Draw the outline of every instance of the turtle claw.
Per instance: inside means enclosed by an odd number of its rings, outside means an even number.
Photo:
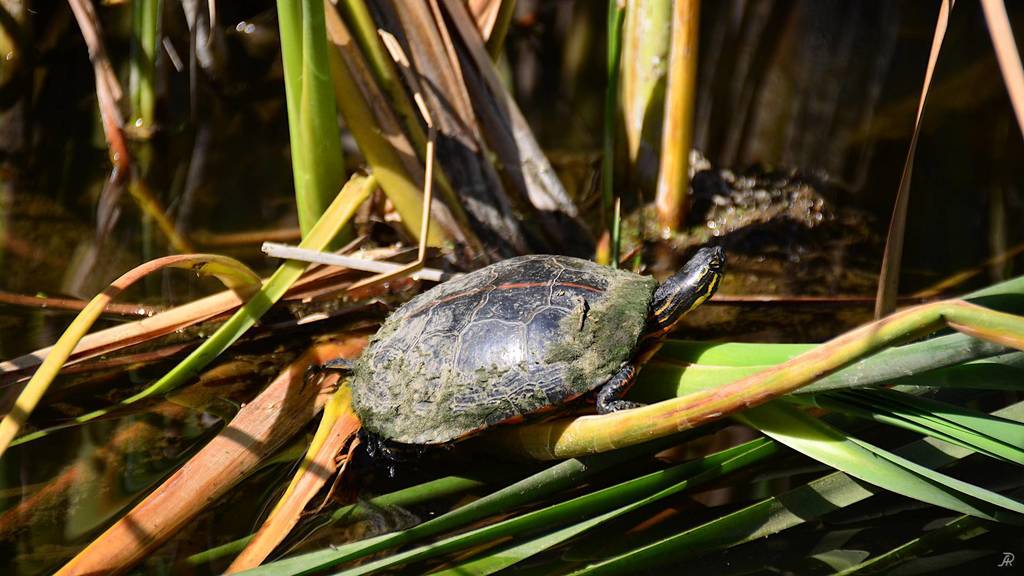
[[[625,400],[616,400],[612,401],[608,401],[598,404],[598,414],[606,414],[623,410],[627,410],[642,407],[646,404]]]

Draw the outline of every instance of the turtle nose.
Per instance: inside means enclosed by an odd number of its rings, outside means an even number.
[[[719,271],[724,270],[726,263],[726,256],[724,248],[720,246],[709,247],[713,251],[709,266],[714,270]]]
[[[708,246],[700,249],[695,259],[699,259],[706,263],[709,269],[713,271],[720,272],[724,269],[726,262],[725,250],[720,246]]]

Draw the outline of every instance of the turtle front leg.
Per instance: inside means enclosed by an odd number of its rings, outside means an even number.
[[[649,361],[657,352],[661,348],[663,341],[661,337],[649,337],[641,341],[638,351],[631,360],[624,364],[618,373],[599,389],[597,395],[597,409],[599,414],[603,414],[645,406],[645,404],[620,399],[633,384],[639,369]]]
[[[626,363],[619,372],[598,390],[596,403],[598,413],[603,414],[641,407],[645,404],[620,399],[632,385],[638,370],[637,366],[633,363]]]

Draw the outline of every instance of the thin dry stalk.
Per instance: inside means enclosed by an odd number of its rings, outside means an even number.
[[[338,86],[335,91],[338,107],[352,131],[360,148],[380,182],[382,188],[395,206],[408,232],[415,237],[419,231],[414,224],[419,222],[424,200],[419,192],[424,176],[423,167],[382,92],[377,87],[362,55],[347,27],[334,9],[326,11],[331,71]],[[479,241],[466,232],[451,210],[441,203],[435,203],[430,211],[435,223],[430,241],[431,245],[440,246],[447,237],[468,246],[476,253],[480,253]]]
[[[243,301],[229,289],[138,321],[109,328],[88,334],[80,340],[70,358],[75,361],[92,357],[171,333],[183,327],[198,323],[224,313],[238,307]],[[33,368],[41,363],[54,347],[48,346],[19,357],[0,363],[0,375],[12,374]]]
[[[501,81],[479,33],[466,6],[457,0],[443,0],[446,15],[452,24],[452,31],[461,44],[460,56],[464,61],[464,77],[470,80],[468,88],[487,143],[498,158],[496,164],[508,192],[516,198],[516,202],[529,211],[525,219],[536,219],[548,235],[552,246],[558,246],[564,251],[590,254],[592,242],[575,205],[567,193],[514,99]]]
[[[1024,132],[1024,71],[1003,0],[982,0],[982,5],[999,64],[1013,107],[1019,128]]]
[[[103,127],[109,150],[110,159],[115,168],[112,179],[119,180],[128,174],[131,162],[123,131],[124,122],[118,104],[123,94],[103,45],[99,21],[91,2],[84,0],[69,0],[70,6],[86,43],[94,71],[96,90]]]
[[[80,311],[87,305],[87,301],[77,299],[49,297],[14,293],[0,290],[0,303],[9,305],[54,310]],[[165,308],[135,303],[109,303],[103,308],[103,313],[124,316],[151,317]]]
[[[243,264],[227,257],[203,254],[162,257],[143,264],[122,275],[96,296],[89,303],[76,317],[54,345],[37,370],[19,393],[14,404],[0,422],[0,456],[6,450],[41,399],[60,369],[74,351],[77,344],[100,316],[106,304],[123,292],[126,288],[149,274],[165,268],[186,268],[198,273],[213,275],[241,297],[248,298],[259,289],[260,278]]]
[[[401,3],[395,15],[401,24],[403,45],[402,52],[408,56],[412,67],[399,66],[409,89],[422,93],[444,145],[439,156],[445,172],[462,197],[463,204],[476,223],[477,234],[500,255],[508,256],[529,251],[525,233],[512,203],[520,200],[518,190],[508,189],[489,160],[483,134],[485,129],[474,109],[469,89],[480,82],[476,72],[464,67],[456,52],[446,23],[437,21],[436,14],[426,2]]]
[[[887,237],[880,274],[874,316],[878,319],[890,313],[895,309],[904,240],[912,171],[920,130],[922,114],[927,100],[936,63],[946,31],[952,4],[951,0],[943,0],[937,20],[923,86],[920,97],[913,131],[898,189],[895,203]]]

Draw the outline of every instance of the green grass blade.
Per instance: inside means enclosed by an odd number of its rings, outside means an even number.
[[[854,565],[863,560],[869,553],[862,550],[849,550],[833,549],[813,555],[809,557],[814,559],[826,565],[831,569],[835,571],[839,571]]]
[[[358,522],[371,516],[374,508],[391,507],[405,507],[458,494],[484,486],[485,482],[476,479],[453,476],[447,476],[369,499],[366,503],[358,502],[335,509],[316,529],[336,524]],[[241,551],[252,538],[250,535],[190,556],[186,560],[186,564],[193,566],[203,565],[227,557],[232,557]]]
[[[989,532],[983,520],[969,516],[960,516],[941,527],[930,531],[921,536],[903,543],[884,553],[837,572],[836,576],[851,576],[855,574],[877,574],[888,571],[910,559],[917,558],[938,550],[943,546],[951,547]]]
[[[1000,310],[1016,313],[1024,312],[1024,276],[1020,276],[974,291],[963,297],[973,303]]]
[[[565,501],[482,528],[428,545],[401,553],[345,571],[346,576],[356,576],[460,550],[531,531],[557,526],[574,519],[614,512],[614,508],[648,497],[653,493],[668,491],[674,493],[686,486],[685,478],[704,471],[713,471],[725,465],[727,461],[748,450],[752,446],[742,445],[700,459],[691,461]],[[759,449],[770,444],[755,440]]]
[[[980,340],[964,334],[952,334],[888,349],[854,363],[801,389],[798,393],[814,393],[835,389],[867,386],[930,370],[952,366],[964,362],[1005,353],[1007,348],[993,343]]]
[[[685,558],[694,557],[718,548],[727,547],[762,538],[863,500],[875,494],[869,488],[858,483],[845,474],[834,473],[776,497],[770,498],[677,534],[572,572],[573,576],[645,573],[670,561],[676,563]]]
[[[323,1],[311,0],[292,1],[279,0],[277,4],[282,47],[293,174],[299,223],[304,237],[308,235],[343,183],[345,173],[332,86],[329,71]]]
[[[865,391],[848,391],[817,396],[810,402],[826,408],[910,430],[925,435],[935,437],[1008,462],[1024,465],[1024,425],[984,413],[938,401],[885,389]]]
[[[101,315],[107,305],[127,288],[157,271],[169,268],[186,269],[198,274],[215,276],[241,299],[247,298],[258,292],[262,281],[255,273],[241,262],[225,256],[206,254],[164,256],[141,264],[124,273],[88,302],[57,340],[23,388],[16,395],[13,404],[0,422],[0,456],[11,446],[19,442],[12,442],[39,403],[66,362]]]
[[[917,385],[930,381],[922,373],[940,369],[951,369],[956,382],[966,382],[958,372],[962,363],[987,359],[1002,358],[998,363],[1009,367],[1001,368],[985,363],[983,369],[998,372],[1001,377],[993,383],[1004,382],[1004,386],[1011,386],[1015,375],[1013,368],[1024,365],[1024,353],[1010,352],[1004,347],[963,334],[952,334],[888,349],[858,361],[798,390],[795,394],[806,394],[886,383],[898,379],[900,384]],[[814,347],[810,344],[713,343],[671,340],[666,342],[653,363],[642,371],[638,381],[638,389],[651,385],[650,400],[658,400],[728,383],[789,359]],[[656,372],[657,378],[644,375],[649,371]]]
[[[857,362],[797,391],[798,395],[888,383],[919,386],[977,387],[1008,389],[1020,389],[1024,378],[1024,353],[1016,352],[1001,354],[1006,348],[961,334],[954,334],[890,349]],[[632,398],[650,403],[722,385],[756,373],[813,347],[805,344],[767,344],[735,343],[711,344],[704,342],[668,341],[655,359],[641,370]]]
[[[625,13],[618,0],[608,0],[606,69],[607,79],[605,96],[603,128],[602,169],[602,206],[605,229],[610,244],[609,263],[618,264],[618,247],[610,241],[614,230],[613,219],[614,189],[615,139],[619,124],[619,82],[622,26]]]
[[[968,515],[990,520],[1018,524],[1024,523],[1024,502],[1020,501],[940,473],[855,438],[849,439],[876,455],[889,461],[896,465],[937,485],[949,489],[944,493],[951,496],[950,505],[943,506],[953,510],[966,510]],[[918,493],[902,494],[926,502],[942,505],[936,502],[931,502]],[[883,484],[887,488],[891,487],[887,484]],[[962,493],[963,497],[957,495]]]
[[[799,394],[821,392],[827,390],[869,385],[918,374],[930,370],[955,366],[965,362],[1005,355],[1008,351],[1005,347],[979,340],[965,334],[951,334],[892,348],[861,360],[799,390]],[[680,363],[674,376],[669,375],[668,369],[663,369],[662,375],[675,379],[679,384],[679,390],[688,391],[727,382],[706,374],[689,374],[688,378],[696,378],[691,385],[682,379],[686,371],[701,368],[693,365],[710,365],[717,369],[728,367],[753,367],[762,368],[780,363],[813,348],[815,344],[717,343],[677,340],[667,340],[656,357],[662,360]],[[1024,275],[971,293],[963,297],[968,301],[1008,312],[1024,311]],[[1012,356],[1001,363],[1024,367],[1024,353],[1019,364],[1011,362]],[[743,371],[736,371],[737,377],[747,374]]]
[[[566,489],[579,485],[594,475],[650,449],[638,446],[636,450],[627,450],[578,459],[569,459],[448,513],[406,530],[330,549],[313,552],[278,561],[247,572],[253,574],[293,574],[311,570],[320,570],[395,547],[407,545],[425,538],[463,527],[473,522],[544,498]]]
[[[775,453],[778,445],[765,439],[757,439],[715,454],[703,460],[679,465],[686,466],[696,463],[702,463],[704,470],[687,479],[678,482],[632,503],[592,517],[542,536],[487,554],[480,558],[465,562],[438,573],[447,576],[470,574],[481,576],[488,575],[508,567],[581,534],[606,522],[629,513],[686,489],[703,484],[750,465]],[[589,498],[591,494],[580,498]],[[552,510],[548,509],[538,513]]]
[[[991,520],[1020,522],[1024,513],[1024,504],[1001,495],[955,479],[849,436],[800,410],[778,403],[772,403],[746,411],[736,418],[760,430],[774,439],[816,460],[862,480],[908,497],[965,514]]]
[[[678,365],[655,360],[644,366],[637,379],[636,384],[630,392],[629,399],[649,404],[684,395],[700,390],[711,388],[735,381],[763,370],[767,366],[725,366],[698,364]]]
[[[1020,390],[1024,381],[1024,352],[1011,352],[991,357],[910,375],[891,381],[893,388],[908,391],[920,388],[941,387],[970,388],[992,390]]]
[[[806,484],[674,535],[580,569],[573,575],[635,574],[664,565],[669,562],[677,563],[683,559],[698,556],[716,549],[729,547],[764,538],[807,522],[811,522],[829,513],[863,501],[885,490],[858,481],[842,472],[835,472]],[[900,455],[932,468],[947,466],[973,453],[969,450],[932,439],[914,441],[896,451]],[[1024,421],[1024,401],[996,411],[995,415],[1016,421]]]
[[[954,366],[963,362],[1000,355],[1009,352],[1008,348],[958,333],[932,338],[927,340],[889,349],[864,359],[801,389],[798,393],[814,393],[832,389],[874,384],[934,369]],[[1018,313],[1024,310],[1024,275],[968,294],[962,297],[969,302],[1006,312]]]
[[[742,343],[738,342],[720,343],[669,339],[665,341],[658,354],[661,357],[681,362],[722,366],[764,366],[778,364],[813,348],[816,344],[762,343]]]

